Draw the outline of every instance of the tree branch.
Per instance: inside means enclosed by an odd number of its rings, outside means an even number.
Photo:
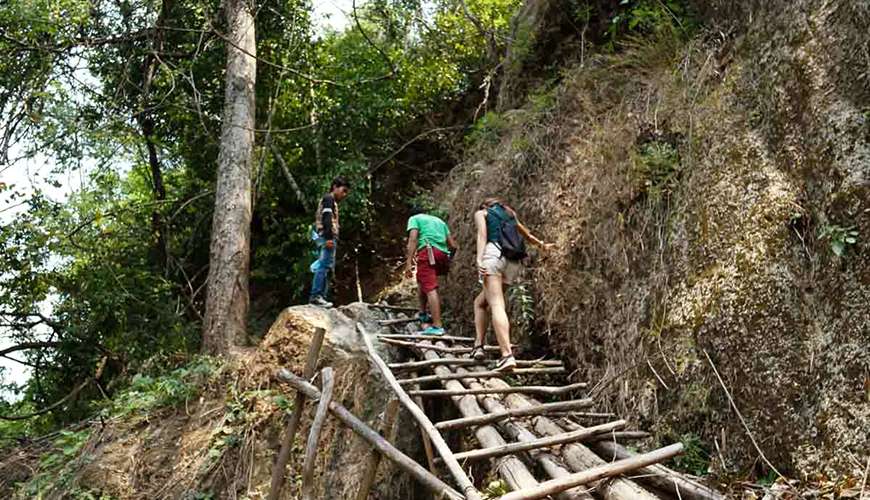
[[[8,354],[19,351],[31,349],[39,349],[44,348],[57,347],[61,342],[24,342],[19,344],[0,350],[0,356],[5,356]]]

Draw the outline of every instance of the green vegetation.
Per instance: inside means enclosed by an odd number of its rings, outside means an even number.
[[[698,435],[691,433],[681,435],[679,440],[684,446],[684,453],[674,458],[673,463],[676,469],[698,476],[703,476],[709,473],[710,457],[709,449],[706,443],[704,443]]]
[[[818,238],[821,240],[827,240],[832,253],[838,257],[842,257],[846,252],[849,247],[855,245],[858,241],[859,233],[856,226],[842,226],[835,224],[825,224],[820,228]]]
[[[651,141],[640,146],[637,152],[633,157],[633,170],[642,188],[651,198],[656,199],[669,195],[676,186],[680,170],[680,158],[678,150],[672,145],[666,142],[658,141]]]

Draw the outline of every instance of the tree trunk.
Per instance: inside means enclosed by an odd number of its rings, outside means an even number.
[[[249,303],[248,276],[250,252],[250,225],[252,216],[251,177],[253,154],[255,111],[256,50],[254,20],[248,2],[244,0],[228,0],[225,4],[228,32],[225,102],[222,125],[210,251],[210,264],[207,287],[206,312],[204,320],[203,351],[210,354],[226,354],[234,342],[244,337]]]

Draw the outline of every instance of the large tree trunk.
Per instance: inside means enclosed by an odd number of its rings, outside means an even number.
[[[255,102],[256,53],[254,20],[248,2],[244,0],[227,0],[225,4],[228,32],[225,102],[222,126],[210,252],[210,264],[207,287],[206,314],[204,320],[203,351],[210,354],[226,354],[234,342],[244,336],[249,302],[248,279],[250,251],[250,226],[252,214],[251,179],[254,137]]]

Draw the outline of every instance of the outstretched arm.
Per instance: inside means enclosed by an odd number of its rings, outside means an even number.
[[[546,243],[542,240],[534,235],[521,223],[517,222],[517,228],[520,233],[523,237],[534,245],[543,250],[549,250],[556,245]]]

